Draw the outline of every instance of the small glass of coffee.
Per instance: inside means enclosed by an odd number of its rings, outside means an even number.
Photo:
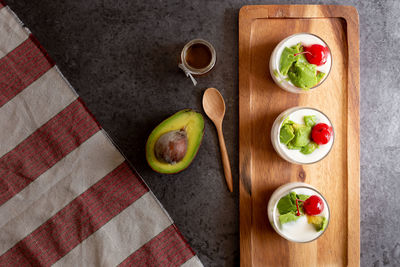
[[[208,42],[202,39],[194,39],[186,44],[183,49],[181,53],[180,62],[179,67],[184,71],[187,76],[191,77],[195,84],[194,79],[190,76],[200,76],[205,74],[209,72],[214,66],[216,62],[216,52],[213,46]]]

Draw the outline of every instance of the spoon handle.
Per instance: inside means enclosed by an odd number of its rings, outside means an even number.
[[[219,142],[221,155],[225,177],[228,188],[230,192],[233,192],[233,182],[232,177],[230,164],[228,155],[224,139],[222,129],[222,123],[221,126],[217,126],[216,128],[217,128]]]

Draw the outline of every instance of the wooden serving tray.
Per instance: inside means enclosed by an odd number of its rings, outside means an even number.
[[[360,206],[359,99],[359,36],[358,13],[354,7],[344,6],[300,5],[270,5],[268,6],[245,6],[240,10],[239,21],[239,98],[240,120],[239,133],[240,151],[240,248],[241,266],[358,266],[360,262]],[[272,192],[280,185],[295,181],[307,182],[319,189],[328,201],[331,212],[330,224],[326,232],[316,241],[304,244],[298,244],[287,241],[274,232],[267,219],[267,203]],[[331,73],[325,82],[314,91],[303,94],[293,94],[280,89],[273,81],[269,73],[269,58],[274,48],[281,40],[290,35],[298,32],[309,32],[317,35],[326,41],[331,50],[333,61]],[[296,106],[309,106],[319,109],[329,116],[335,130],[335,142],[332,150],[326,158],[317,163],[303,166],[290,164],[279,157],[273,148],[270,139],[270,130],[275,119],[283,110]]]

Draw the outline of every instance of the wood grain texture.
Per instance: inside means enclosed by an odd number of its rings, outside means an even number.
[[[225,113],[225,103],[223,98],[219,91],[215,88],[208,88],[205,92],[203,96],[203,108],[208,117],[212,120],[216,128],[218,136],[222,165],[223,163],[224,174],[228,189],[231,192],[233,192],[233,182],[231,170],[230,163],[227,151],[223,134],[223,130],[222,126],[223,120]]]
[[[240,179],[239,189],[240,197],[240,244],[241,266],[360,266],[360,176],[359,117],[359,37],[358,14],[354,7],[343,6],[295,5],[271,5],[269,6],[244,6],[239,12],[239,145]],[[267,202],[273,191],[283,183],[298,181],[309,183],[319,189],[328,201],[331,211],[331,217],[328,229],[317,241],[305,244],[298,244],[287,241],[274,232],[267,219]],[[333,62],[331,73],[325,82],[314,91],[304,94],[291,94],[279,88],[270,77],[268,66],[270,54],[279,41],[290,35],[299,32],[308,32],[318,35],[327,42],[332,52]],[[319,109],[329,116],[335,130],[335,142],[332,150],[326,158],[315,164],[303,166],[290,164],[279,157],[273,148],[270,139],[270,131],[274,120],[283,110],[295,106],[309,106]]]

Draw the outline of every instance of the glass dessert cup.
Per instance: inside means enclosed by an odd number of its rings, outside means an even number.
[[[321,160],[327,156],[331,150],[333,146],[335,136],[333,127],[331,122],[325,114],[318,110],[313,108],[307,107],[293,107],[282,112],[275,120],[272,127],[271,132],[271,141],[274,148],[280,157],[289,162],[295,164],[303,165],[308,164],[312,164],[317,162]],[[296,123],[303,123],[303,116],[316,115],[318,123],[324,123],[331,127],[332,127],[332,134],[330,139],[328,143],[324,145],[321,145],[317,148],[310,154],[303,154],[298,150],[290,149],[284,144],[280,142],[280,130],[284,121],[288,118]]]
[[[330,73],[332,65],[332,58],[331,51],[329,47],[324,40],[317,36],[313,34],[307,33],[298,33],[290,36],[281,41],[275,48],[272,53],[270,58],[269,67],[271,76],[275,83],[281,88],[286,91],[293,93],[303,93],[311,91],[319,86],[326,80]],[[317,66],[317,71],[325,72],[325,76],[313,87],[308,90],[305,90],[296,86],[285,76],[280,73],[280,61],[282,53],[285,47],[290,47],[294,46],[300,42],[303,46],[308,46],[314,44],[318,44],[328,48],[329,53],[327,59],[326,63],[321,66]]]
[[[274,191],[269,200],[267,209],[269,222],[276,232],[282,237],[289,241],[299,243],[305,243],[313,241],[320,237],[325,232],[329,225],[330,217],[330,210],[327,201],[319,191],[314,187],[306,183],[297,182],[293,182],[282,185]],[[320,215],[322,215],[327,219],[327,223],[324,229],[320,231],[316,231],[313,226],[303,220],[307,220],[306,216],[302,216],[303,218],[299,219],[295,222],[290,222],[291,226],[281,225],[279,221],[279,212],[277,208],[277,204],[281,198],[290,193],[291,192],[295,192],[299,194],[315,195],[319,196],[324,204],[324,209]]]

